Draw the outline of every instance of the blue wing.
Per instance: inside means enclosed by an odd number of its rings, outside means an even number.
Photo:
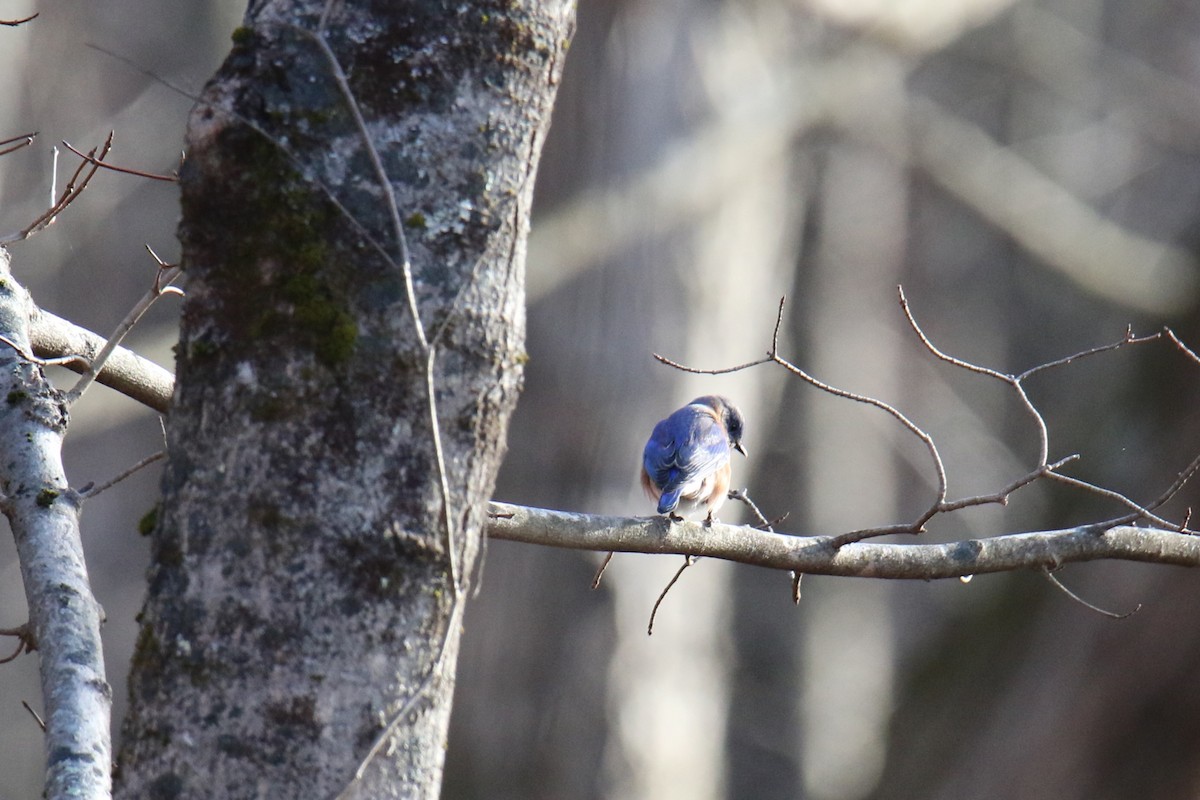
[[[661,492],[658,508],[659,513],[667,513],[675,509],[682,494],[705,477],[725,464],[730,458],[729,440],[721,424],[710,409],[687,405],[656,425],[646,445],[643,456],[643,465],[652,482]]]

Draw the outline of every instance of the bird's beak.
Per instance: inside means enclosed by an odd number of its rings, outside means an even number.
[[[742,445],[741,442],[738,442],[733,445],[734,449],[741,453],[743,456],[747,456],[747,452]]]

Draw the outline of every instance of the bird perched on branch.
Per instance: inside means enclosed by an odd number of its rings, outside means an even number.
[[[744,427],[742,414],[728,399],[718,396],[701,396],[655,425],[644,449],[641,476],[641,482],[648,495],[657,501],[657,511],[676,521],[700,511],[707,511],[706,522],[711,522],[715,513],[726,499],[731,479],[731,450],[746,454],[740,442]]]

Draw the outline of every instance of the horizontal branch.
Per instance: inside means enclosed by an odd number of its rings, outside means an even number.
[[[905,544],[858,542],[835,547],[833,536],[806,536],[771,533],[747,527],[713,523],[710,527],[688,522],[669,523],[666,517],[611,517],[525,507],[493,502],[489,506],[488,534],[491,538],[572,549],[705,556],[759,566],[811,574],[894,579],[925,580],[1009,571],[1053,569],[1067,563],[1109,559],[1200,567],[1200,538],[1162,529],[1097,524],[1057,530],[1010,534],[947,543]]]
[[[116,347],[95,380],[161,413],[167,413],[174,385],[174,376],[170,371],[122,347]],[[35,311],[30,333],[34,354],[40,358],[78,355],[90,362],[103,350],[107,341],[104,337],[44,310]],[[63,365],[81,374],[88,372],[88,364],[75,362]]]

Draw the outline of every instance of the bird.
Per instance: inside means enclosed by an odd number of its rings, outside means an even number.
[[[677,521],[701,511],[707,511],[706,524],[710,524],[727,496],[731,479],[731,452],[735,450],[746,456],[741,440],[744,430],[744,421],[740,411],[725,396],[700,396],[656,424],[643,450],[641,482],[648,496],[657,501],[657,512]]]

